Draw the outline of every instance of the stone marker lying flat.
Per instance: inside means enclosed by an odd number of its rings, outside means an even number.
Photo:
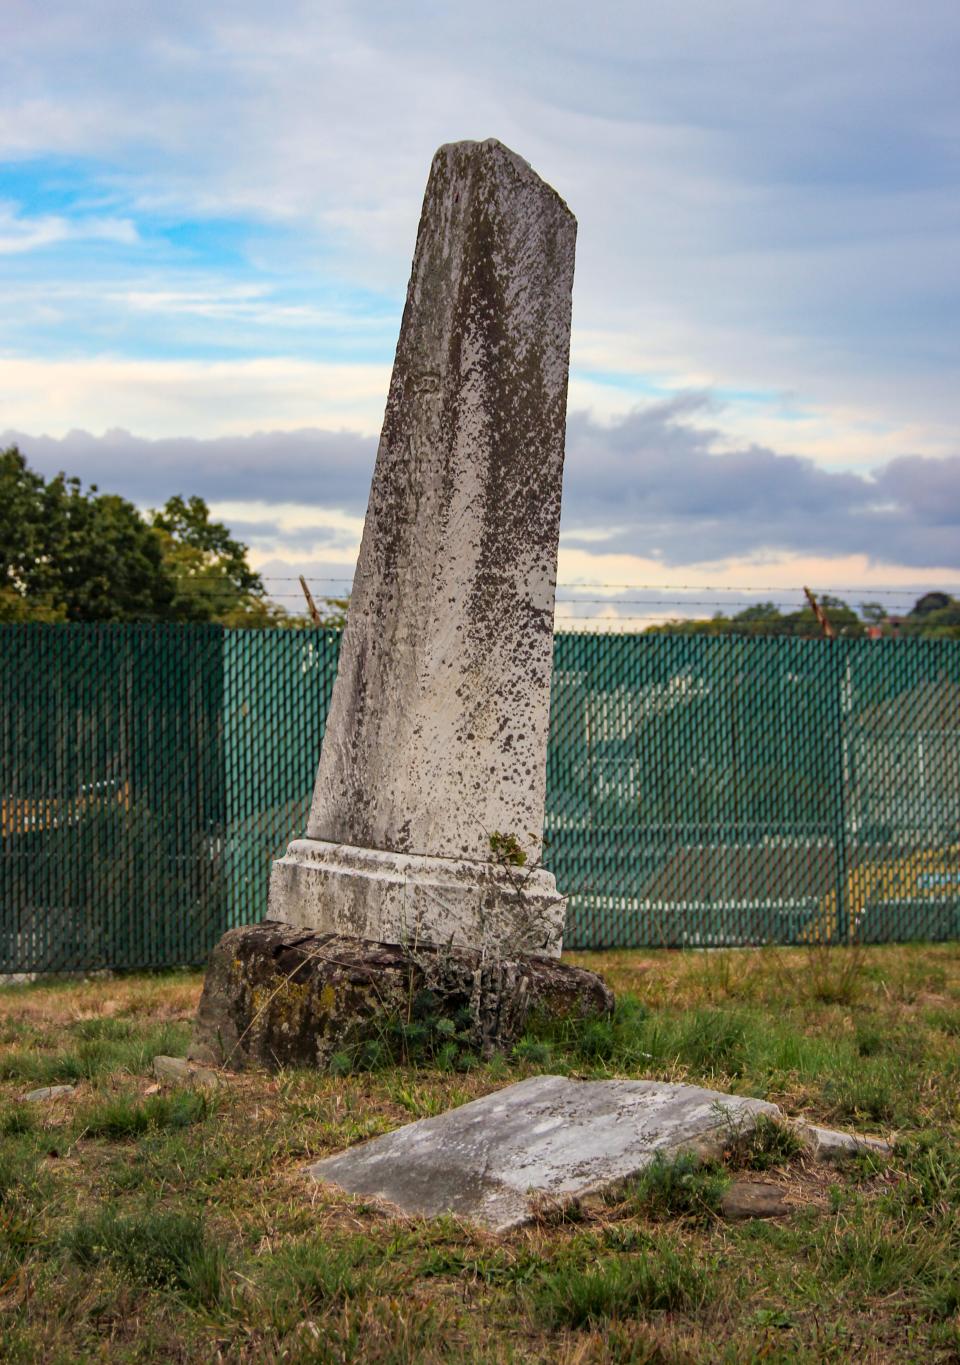
[[[531,1220],[538,1199],[566,1200],[612,1188],[642,1171],[658,1154],[669,1157],[687,1149],[709,1156],[718,1152],[731,1135],[748,1136],[761,1115],[780,1118],[778,1106],[760,1100],[724,1094],[693,1086],[647,1081],[578,1081],[559,1076],[536,1076],[437,1116],[416,1122],[310,1166],[309,1175],[349,1192],[383,1199],[407,1214],[431,1217],[449,1212],[501,1232]]]

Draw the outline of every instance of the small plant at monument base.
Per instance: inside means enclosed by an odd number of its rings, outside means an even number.
[[[793,1127],[762,1113],[757,1119],[753,1131],[747,1135],[735,1135],[727,1160],[732,1165],[756,1171],[765,1171],[788,1164],[803,1152],[804,1147],[802,1139]]]
[[[462,1004],[448,1013],[440,996],[425,983],[416,990],[411,980],[411,991],[405,1012],[394,1011],[383,1014],[374,1020],[375,1036],[360,1038],[353,1042],[348,1037],[329,1060],[326,1067],[332,1075],[345,1076],[353,1073],[370,1072],[397,1065],[409,1067],[431,1066],[441,1070],[468,1071],[480,1063],[473,1046],[474,1018],[468,1004]]]
[[[693,1152],[681,1152],[673,1157],[657,1156],[641,1175],[613,1200],[625,1211],[656,1219],[679,1217],[700,1219],[716,1216],[730,1176],[715,1162],[703,1161]]]
[[[526,865],[528,856],[514,833],[502,833],[495,831],[489,835],[489,843],[494,860],[505,866],[514,867],[521,867]]]

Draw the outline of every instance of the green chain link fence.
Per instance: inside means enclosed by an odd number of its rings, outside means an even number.
[[[573,948],[960,938],[960,643],[944,641],[800,640],[574,634],[556,636],[544,858],[569,898],[565,942]],[[339,647],[337,631],[225,631],[218,627],[0,626],[0,973],[200,963],[225,928],[263,917],[270,862],[304,829]]]

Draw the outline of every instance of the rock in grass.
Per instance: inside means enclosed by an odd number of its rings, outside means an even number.
[[[722,1215],[726,1220],[735,1221],[748,1219],[777,1217],[789,1213],[790,1209],[779,1187],[769,1182],[745,1181],[736,1181],[728,1187],[721,1200],[720,1209]]]
[[[195,1064],[183,1058],[159,1055],[154,1058],[153,1065],[154,1074],[159,1081],[177,1085],[197,1085],[208,1088],[215,1087],[218,1083],[218,1078],[215,1072],[209,1069]]]
[[[892,1145],[877,1138],[839,1131],[804,1122],[795,1124],[804,1143],[813,1156],[826,1161],[838,1161],[862,1151],[874,1153],[879,1156],[889,1156],[893,1150]]]
[[[613,993],[597,975],[547,956],[519,955],[510,960],[495,960],[477,950],[389,945],[267,922],[228,931],[211,954],[189,1057],[195,1061],[238,1068],[257,1063],[271,1069],[292,1065],[324,1067],[340,1055],[345,1066],[393,1057],[402,1060],[430,1059],[442,1053],[454,1064],[469,1054],[486,1057],[518,1040],[532,1016],[542,1014],[552,1019],[605,1017],[613,1011]]]
[[[42,1087],[33,1090],[20,1097],[22,1101],[29,1102],[46,1101],[63,1097],[74,1093],[75,1086],[68,1084]]]

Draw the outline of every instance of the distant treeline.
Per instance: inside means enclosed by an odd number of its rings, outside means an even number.
[[[879,636],[913,636],[960,639],[960,600],[943,592],[931,591],[920,597],[905,615],[891,614],[882,603],[862,602],[858,611],[840,598],[824,594],[818,602],[837,635],[846,637]],[[677,619],[647,628],[645,634],[740,635],[812,637],[822,635],[821,627],[812,607],[783,614],[773,602],[759,602],[729,616],[719,612],[706,619]]]

